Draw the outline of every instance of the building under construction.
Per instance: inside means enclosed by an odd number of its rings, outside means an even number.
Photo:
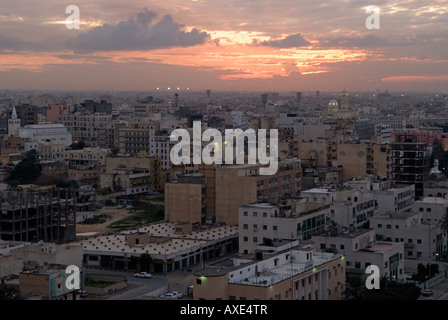
[[[20,241],[35,242],[39,241],[59,243],[75,239],[76,233],[76,199],[74,191],[69,189],[52,187],[38,190],[28,191],[4,191],[0,192],[0,239],[8,241]]]

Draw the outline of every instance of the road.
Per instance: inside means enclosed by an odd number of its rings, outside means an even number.
[[[108,300],[134,300],[148,293],[161,288],[166,287],[167,283],[166,277],[164,276],[153,275],[151,279],[135,278],[132,273],[114,271],[104,270],[90,269],[86,269],[86,273],[111,275],[124,276],[126,277],[128,284],[135,288],[128,290],[123,290],[123,294],[119,292],[108,298]],[[90,298],[93,299],[92,295]]]

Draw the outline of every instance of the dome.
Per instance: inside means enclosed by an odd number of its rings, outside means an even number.
[[[328,111],[331,112],[338,112],[339,110],[339,106],[338,102],[334,99],[333,99],[329,101],[328,106]]]

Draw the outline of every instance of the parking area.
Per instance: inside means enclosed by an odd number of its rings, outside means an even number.
[[[418,300],[446,300],[446,297],[448,293],[448,279],[445,279],[430,288],[433,292],[433,296],[426,297],[421,295]]]

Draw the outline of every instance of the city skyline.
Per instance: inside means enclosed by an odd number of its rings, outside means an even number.
[[[39,6],[29,6],[29,1],[21,0],[2,5],[0,45],[0,85],[3,89],[68,90],[152,90],[158,88],[189,88],[196,91],[207,89],[229,91],[314,91],[339,91],[345,88],[355,91],[393,90],[438,92],[446,89],[448,75],[443,71],[448,69],[447,35],[448,1],[379,1],[370,4],[380,7],[380,28],[370,30],[364,25],[369,15],[366,11],[367,4],[356,1],[334,1],[330,3],[312,4],[301,1],[200,1],[146,1],[130,0],[125,3],[99,0],[55,3],[49,0],[42,1]],[[69,15],[65,11],[68,5],[77,5],[80,10],[80,29],[67,29],[65,24]]]

